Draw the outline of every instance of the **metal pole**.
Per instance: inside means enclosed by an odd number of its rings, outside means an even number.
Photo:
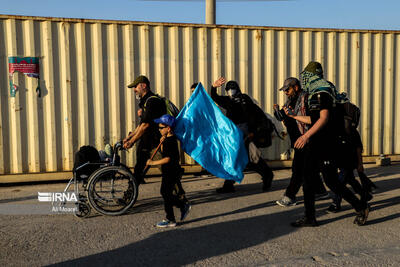
[[[206,0],[206,24],[216,24],[216,0]]]

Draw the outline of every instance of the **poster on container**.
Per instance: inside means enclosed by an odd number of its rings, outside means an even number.
[[[38,79],[38,85],[36,89],[36,94],[37,92],[38,97],[41,97],[40,85],[39,64],[39,57],[17,57],[13,56],[15,57],[8,57],[9,69],[10,91],[10,96],[14,98],[18,89],[18,86],[14,84],[13,79],[13,75],[15,72],[19,72],[28,76],[34,78]]]

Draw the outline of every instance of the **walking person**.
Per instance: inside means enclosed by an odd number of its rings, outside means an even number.
[[[186,201],[180,197],[181,186],[180,182],[181,174],[181,167],[179,163],[179,152],[177,139],[173,131],[175,124],[175,119],[173,116],[166,114],[153,121],[158,124],[159,131],[161,135],[161,140],[160,138],[162,159],[154,161],[149,159],[147,165],[152,166],[157,165],[161,165],[162,179],[160,192],[164,200],[164,207],[166,214],[166,218],[155,226],[162,228],[169,227],[176,227],[176,222],[173,207],[176,206],[181,210],[181,215],[180,220],[183,221],[187,216],[192,206]]]
[[[361,198],[362,200],[369,201],[373,198],[372,191],[376,186],[365,174],[364,172],[362,156],[363,146],[358,130],[345,118],[345,126],[346,140],[347,146],[343,153],[340,153],[337,157],[341,159],[339,164],[340,168],[339,179],[344,185],[349,184],[353,189]],[[335,213],[341,210],[341,206],[342,196],[332,193],[332,204],[328,207],[327,212]],[[354,175],[354,169],[356,169],[360,178],[361,184],[356,179]]]
[[[300,189],[303,183],[304,167],[304,151],[301,149],[294,148],[294,155],[292,163],[292,175],[288,186],[282,198],[275,202],[279,205],[285,207],[296,205],[296,195]],[[301,116],[306,116],[308,94],[302,89],[298,78],[290,77],[284,81],[284,85],[278,90],[284,92],[287,97],[287,100],[283,107],[289,107],[294,110],[294,114]],[[287,129],[290,139],[292,149],[294,146],[295,141],[309,129],[309,125],[303,122],[298,121],[286,115],[283,109],[279,110],[279,106],[274,103],[274,114],[277,119],[283,122]],[[330,197],[324,186],[318,172],[317,171],[311,174],[317,176],[312,179],[316,182],[314,183],[316,195],[315,196],[316,200]]]
[[[136,129],[127,136],[123,141],[123,147],[127,149],[131,148],[137,141],[136,158],[137,162],[134,168],[134,175],[139,184],[144,183],[143,172],[147,161],[150,157],[150,154],[153,149],[157,147],[160,137],[160,133],[157,125],[154,121],[154,119],[158,118],[167,113],[166,106],[163,100],[152,92],[150,88],[150,81],[146,76],[140,75],[132,83],[128,85],[129,88],[133,88],[137,99],[139,100],[140,122]]]
[[[296,140],[294,147],[298,149],[304,149],[305,153],[305,172],[303,186],[305,212],[305,216],[290,224],[295,227],[314,226],[318,226],[315,215],[315,201],[314,196],[315,192],[313,184],[315,182],[312,173],[317,170],[321,171],[326,185],[335,193],[341,196],[352,205],[356,212],[354,223],[361,226],[365,224],[367,220],[369,212],[369,206],[365,200],[359,200],[344,184],[340,183],[338,177],[336,157],[337,153],[336,149],[339,142],[338,137],[344,130],[344,115],[340,114],[340,110],[335,109],[336,97],[336,90],[333,84],[323,79],[323,73],[321,64],[317,62],[310,62],[301,74],[302,87],[309,93],[308,100],[309,116],[291,116],[288,108],[284,108],[287,115],[292,117],[297,120],[307,123],[311,125],[310,129]]]
[[[218,105],[226,110],[226,115],[238,128],[242,130],[245,140],[245,144],[249,153],[249,145],[253,148],[255,147],[252,141],[254,137],[256,125],[255,116],[252,112],[252,105],[255,105],[251,99],[247,94],[243,94],[237,82],[235,81],[229,81],[226,85],[225,89],[230,96],[222,96],[217,94],[217,88],[223,85],[226,81],[225,77],[221,77],[212,84],[211,91],[211,97]],[[273,177],[274,176],[272,171],[265,161],[262,159],[258,152],[258,157],[250,155],[248,167],[261,175],[263,182],[262,190],[266,191],[270,189]],[[235,191],[234,185],[235,181],[226,179],[222,188],[217,189],[217,193],[229,193]],[[257,152],[253,153],[254,149],[252,149],[251,154],[257,154]]]

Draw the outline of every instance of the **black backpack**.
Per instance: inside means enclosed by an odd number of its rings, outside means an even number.
[[[269,119],[261,108],[255,104],[254,103],[252,108],[254,119],[256,123],[254,128],[255,130],[254,135],[254,142],[257,147],[264,148],[271,146],[272,142],[272,134],[275,129],[276,132],[275,126],[271,120]]]
[[[88,162],[93,163],[99,163],[100,161],[100,157],[97,149],[91,146],[83,146],[75,153],[75,157],[73,171],[76,175],[77,178],[81,178],[81,175],[85,175],[88,177],[96,170],[101,166],[97,164],[86,165],[85,167],[80,167],[84,164]]]
[[[341,104],[343,105],[344,115],[344,119],[349,121],[352,127],[357,128],[359,124],[360,118],[360,109],[354,104],[350,102],[348,102]]]

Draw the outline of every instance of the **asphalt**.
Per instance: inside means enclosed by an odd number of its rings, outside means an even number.
[[[164,218],[163,203],[159,193],[160,177],[150,178],[147,184],[141,186],[138,201],[127,214],[120,216],[105,216],[93,213],[89,218],[81,219],[69,214],[45,214],[43,204],[38,202],[38,192],[56,192],[64,190],[65,183],[5,186],[0,187],[0,266],[41,266],[46,265],[75,266],[265,266],[341,266],[346,265],[361,266],[398,266],[400,262],[400,162],[383,167],[372,164],[366,165],[366,174],[379,186],[370,202],[371,210],[366,226],[353,225],[355,213],[347,203],[343,202],[343,211],[333,214],[325,212],[331,200],[321,200],[316,203],[319,227],[294,229],[290,223],[303,215],[302,192],[298,194],[299,205],[287,208],[278,206],[274,202],[280,198],[289,182],[290,169],[274,171],[275,177],[270,192],[263,192],[260,177],[254,173],[247,173],[242,183],[236,186],[236,193],[218,194],[214,190],[223,184],[223,180],[212,176],[186,176],[183,180],[183,185],[192,204],[192,209],[187,219],[174,228],[158,229],[154,225]]]

